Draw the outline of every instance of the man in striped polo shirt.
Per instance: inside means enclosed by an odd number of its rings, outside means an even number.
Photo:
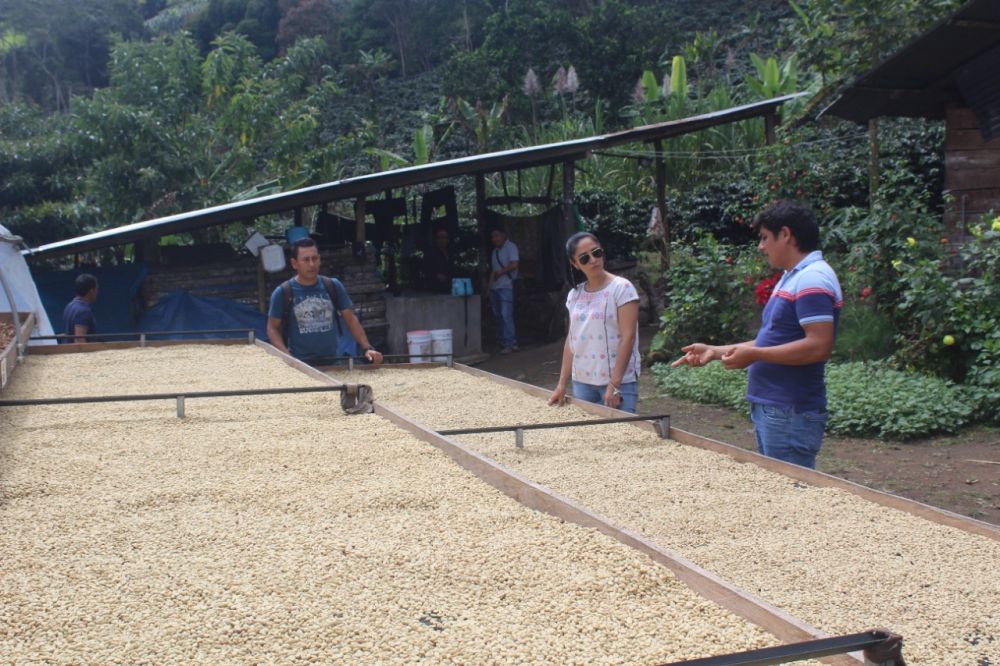
[[[733,345],[715,346],[696,343],[683,348],[686,355],[673,364],[700,367],[713,360],[721,360],[727,369],[749,368],[747,398],[750,402],[758,448],[761,454],[813,469],[828,418],[824,377],[825,362],[831,357],[843,301],[842,291],[835,273],[818,250],[819,236],[818,224],[811,210],[800,202],[784,200],[773,203],[753,220],[760,237],[758,248],[774,268],[785,271],[763,311],[762,326],[755,340]]]

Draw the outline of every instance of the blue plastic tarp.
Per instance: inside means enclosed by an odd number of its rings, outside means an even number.
[[[96,321],[98,333],[130,333],[136,331],[133,313],[133,300],[149,269],[146,263],[136,263],[117,266],[85,268],[50,272],[32,270],[32,277],[37,289],[43,306],[56,333],[63,333],[62,314],[67,304],[75,298],[75,280],[80,274],[89,273],[98,279],[98,299],[92,306]]]
[[[253,329],[257,338],[266,341],[267,337],[266,329],[267,317],[252,307],[233,300],[213,297],[198,297],[182,290],[176,290],[168,293],[141,318],[136,330],[142,332]],[[201,334],[197,335],[172,336],[166,334],[155,339],[187,339],[232,338],[234,334]]]

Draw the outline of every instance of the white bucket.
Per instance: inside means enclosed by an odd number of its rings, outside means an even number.
[[[429,362],[432,351],[432,340],[430,331],[423,330],[421,331],[413,331],[407,332],[406,339],[407,337],[408,353],[412,356],[410,363],[418,363]]]
[[[450,356],[437,356],[440,354],[445,354],[449,355],[453,352],[452,337],[452,329],[439,329],[437,330],[431,330],[430,334],[432,342],[432,351],[435,355],[432,360],[436,362],[447,362]]]

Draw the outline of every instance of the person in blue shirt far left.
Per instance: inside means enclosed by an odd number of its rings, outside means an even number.
[[[89,274],[82,274],[76,277],[75,286],[76,297],[65,307],[63,315],[63,333],[65,337],[60,340],[61,343],[86,343],[89,339],[77,336],[91,335],[97,333],[97,325],[91,306],[97,300],[98,292],[98,283],[96,278]],[[96,342],[94,338],[90,338],[89,342]]]

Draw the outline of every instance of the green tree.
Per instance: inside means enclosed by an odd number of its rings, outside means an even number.
[[[281,190],[333,179],[336,165],[335,153],[317,140],[319,111],[337,91],[332,81],[332,72],[321,64],[325,46],[321,40],[302,40],[282,58],[265,65],[247,38],[231,32],[217,39],[213,50],[202,60],[194,41],[183,35],[157,39],[149,43],[119,43],[114,52],[112,85],[80,105],[73,118],[79,150],[93,161],[84,171],[82,194],[100,215],[99,226],[114,226],[141,219],[148,209],[167,197],[181,210],[191,210],[230,201],[239,193],[261,181],[273,179]]]
[[[484,44],[473,52],[457,52],[445,66],[442,91],[448,96],[488,101],[510,95],[512,115],[518,120],[530,119],[531,107],[527,98],[519,94],[528,68],[534,69],[540,80],[546,81],[561,67],[575,66],[582,88],[587,90],[590,97],[604,100],[615,110],[627,105],[631,90],[625,82],[635,81],[642,71],[653,67],[673,33],[661,9],[612,0],[603,3],[551,2],[540,0],[512,0],[504,11],[499,11],[486,20]],[[561,114],[561,108],[553,104],[548,115]]]
[[[800,4],[790,1],[798,16],[798,21],[792,24],[793,43],[798,52],[805,54],[806,64],[815,66],[824,78],[831,77],[834,83],[854,77],[875,66],[936,21],[953,11],[962,3],[957,0],[806,0]],[[869,122],[870,167],[869,172],[870,197],[874,199],[879,186],[879,139],[877,118]],[[831,92],[834,86],[828,85],[823,92]]]
[[[58,0],[6,0],[0,6],[0,33],[3,37],[2,46],[4,72],[3,79],[7,84],[9,99],[27,99],[44,107],[64,111],[70,109],[72,97],[106,85],[108,80],[107,66],[111,35],[117,34],[127,39],[135,38],[144,34],[141,17],[130,0],[78,0],[69,4]]]

